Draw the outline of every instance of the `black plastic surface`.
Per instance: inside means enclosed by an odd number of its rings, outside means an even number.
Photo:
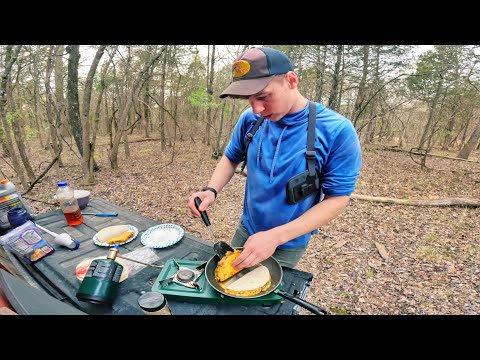
[[[0,269],[0,286],[11,305],[19,315],[86,315],[84,312],[80,311],[75,308],[60,301],[40,290],[36,289],[29,285],[24,281],[2,269]]]
[[[66,232],[81,243],[80,248],[75,251],[53,244],[51,235],[44,234],[46,240],[50,242],[56,249],[55,253],[32,266],[21,262],[22,270],[27,272],[47,292],[61,301],[73,304],[82,311],[88,314],[144,314],[137,301],[143,293],[150,290],[161,269],[148,267],[129,277],[119,285],[117,297],[111,306],[85,303],[74,297],[81,283],[75,276],[75,266],[86,258],[107,255],[109,248],[95,245],[92,239],[93,235],[106,226],[125,224],[130,224],[138,228],[139,233],[136,239],[120,247],[120,255],[142,247],[141,236],[147,229],[160,223],[101,199],[92,198],[84,211],[98,213],[118,213],[118,217],[84,216],[84,223],[75,227],[68,227],[60,209],[44,214],[38,215],[35,220],[40,225],[56,233]],[[267,307],[225,304],[221,305],[202,304],[174,301],[168,301],[172,314],[200,314],[204,315],[261,314],[298,314],[298,307],[289,301]],[[195,237],[185,232],[184,237],[177,243],[166,248],[154,249],[160,260],[155,264],[161,264],[172,258],[179,259],[208,261],[214,254],[213,244]],[[312,279],[312,274],[293,269],[284,268],[282,289],[292,294],[299,293],[305,296]]]

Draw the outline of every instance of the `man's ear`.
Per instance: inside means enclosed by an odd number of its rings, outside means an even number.
[[[297,87],[299,82],[298,76],[295,72],[291,71],[290,71],[284,75],[287,81],[289,88],[293,89]]]

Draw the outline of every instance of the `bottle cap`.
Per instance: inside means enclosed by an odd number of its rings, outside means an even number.
[[[166,304],[166,300],[162,293],[152,291],[146,293],[142,295],[138,298],[138,303],[140,307],[144,310],[148,312],[153,312],[162,309]]]
[[[68,183],[64,181],[63,182],[59,182],[56,184],[60,187],[63,187],[68,185]]]

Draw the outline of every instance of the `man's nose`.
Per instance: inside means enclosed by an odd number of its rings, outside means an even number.
[[[250,106],[251,106],[254,113],[257,114],[261,113],[261,112],[265,109],[262,102],[254,99],[249,99]]]

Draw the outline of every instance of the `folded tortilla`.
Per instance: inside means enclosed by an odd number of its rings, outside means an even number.
[[[126,225],[118,225],[114,226],[110,226],[101,230],[97,233],[97,239],[99,242],[108,243],[109,240],[115,237],[120,236],[125,233],[130,231],[130,228]]]
[[[261,265],[256,268],[238,279],[234,281],[230,284],[224,286],[225,291],[230,294],[240,296],[252,296],[257,294],[267,289],[271,284],[271,278],[270,273],[267,267],[263,265]]]

